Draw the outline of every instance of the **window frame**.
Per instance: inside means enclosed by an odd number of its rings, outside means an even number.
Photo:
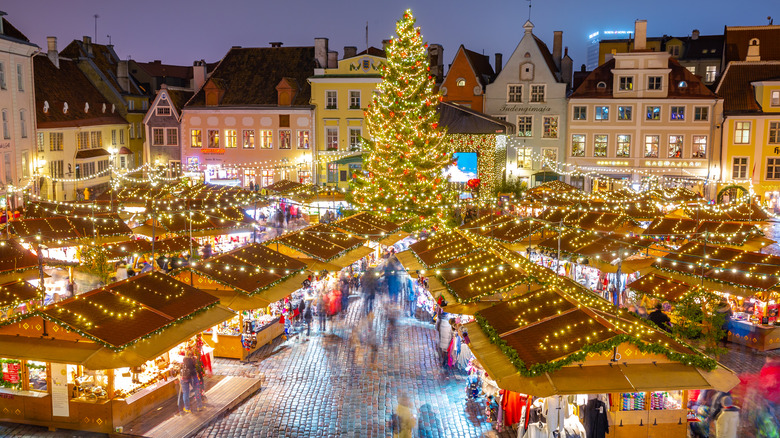
[[[339,126],[325,126],[324,135],[324,143],[325,151],[339,151]],[[335,143],[335,147],[333,146]]]
[[[587,141],[587,134],[571,134],[570,153],[570,157],[584,157],[586,153]],[[575,154],[575,145],[581,145],[581,149]]]
[[[709,149],[708,136],[706,135],[692,135],[692,155],[691,153],[692,158],[697,158],[702,159],[707,157],[708,149]],[[697,156],[697,147],[703,143],[697,141],[697,139],[701,139],[704,138],[704,152],[701,156]]]
[[[203,142],[203,134],[201,129],[191,129],[190,132],[190,144],[192,148],[202,148]],[[197,139],[197,142],[193,141]]]
[[[178,146],[179,142],[178,133],[178,128],[165,128],[165,136],[166,146]]]
[[[680,122],[684,122],[686,119],[686,106],[682,105],[677,105],[673,106],[670,106],[670,121]]]
[[[735,145],[737,144],[741,145],[750,144],[752,136],[752,122],[750,121],[734,120],[734,136],[733,140]],[[748,128],[740,127],[744,125]],[[738,138],[738,136],[741,132],[741,134]]]
[[[311,148],[311,144],[310,143],[311,139],[310,130],[305,129],[303,130],[296,130],[296,145],[298,150],[307,150]],[[302,141],[306,145],[302,147]]]
[[[731,166],[732,179],[737,180],[748,179],[747,170],[749,165],[750,157],[746,156],[733,156]],[[739,164],[736,160],[740,160]],[[744,159],[744,163],[740,162]]]
[[[279,129],[278,131],[279,145],[278,149],[283,150],[287,150],[292,149],[292,129]],[[287,135],[285,146],[285,140],[284,136],[285,132]]]
[[[542,138],[549,139],[555,139],[559,138],[559,116],[555,115],[543,115],[543,123]],[[554,126],[552,125],[554,121]]]
[[[572,120],[577,121],[587,121],[587,105],[579,105],[577,106],[573,106],[572,116]]]
[[[1,119],[2,117],[2,123],[3,137],[6,141],[7,140],[11,139],[11,137],[8,116],[8,111],[7,109],[3,109]]]
[[[631,140],[632,134],[616,134],[616,157],[623,158],[631,158]],[[627,153],[623,154],[621,152],[621,145],[627,145]],[[621,137],[627,138],[627,141],[621,141]]]
[[[156,106],[156,115],[159,116],[169,116],[173,113],[171,113],[171,108],[169,107],[158,106],[157,108]]]
[[[227,149],[236,149],[238,145],[238,140],[237,129],[224,129],[224,137],[225,141],[224,148]]]
[[[645,134],[644,138],[643,149],[643,154],[644,158],[659,158],[660,154],[660,135],[656,134]],[[651,138],[655,138],[655,155],[648,155],[648,150],[647,148],[648,144],[653,144],[647,141]]]
[[[325,110],[338,110],[338,94],[337,90],[325,90]],[[333,99],[333,105],[331,105],[331,99]]]
[[[339,183],[339,172],[338,174],[339,166],[334,160],[333,162],[327,162],[327,183]]]
[[[780,90],[771,90],[770,93],[770,106],[773,107],[780,107]]]
[[[683,158],[684,146],[684,135],[676,134],[670,134],[667,136],[668,144],[668,154],[667,158]],[[679,149],[675,152],[674,156],[671,148],[673,145],[678,145]],[[676,141],[672,142],[674,138]],[[676,154],[680,154],[676,156]]]
[[[356,127],[352,126],[348,128],[348,141],[349,145],[348,146],[350,151],[362,151],[362,127]],[[357,132],[357,137],[354,137],[355,132]],[[356,143],[352,142],[356,139]]]
[[[21,138],[27,138],[27,129],[26,110],[24,109],[20,109],[19,113],[20,121],[20,130]]]
[[[348,94],[349,100],[348,105],[348,109],[357,110],[361,109],[362,98],[360,90],[349,90]],[[357,93],[357,104],[355,105],[353,104],[354,100],[354,93]]]
[[[694,109],[694,121],[709,121],[709,106],[695,106]]]
[[[241,143],[242,141],[242,149],[247,149],[252,150],[256,148],[256,134],[254,129],[243,129],[242,132]]]
[[[768,144],[780,144],[780,121],[770,121],[768,124],[768,133],[767,140]]]
[[[517,161],[517,169],[533,169],[533,149],[530,147],[519,147],[516,149],[517,153],[516,157]]]
[[[705,67],[705,82],[710,83],[715,81],[717,77],[717,72],[718,66],[716,65],[708,65],[706,66]],[[710,67],[712,67],[714,71],[710,71]]]
[[[657,105],[646,105],[645,110],[646,117],[645,120],[648,121],[660,121],[662,112],[661,110],[661,106]],[[656,113],[655,109],[657,109],[657,117],[649,117],[651,113],[650,111],[653,110],[652,113],[654,116]]]
[[[609,134],[594,134],[593,141],[593,157],[597,157],[602,158],[608,156],[609,142]],[[603,144],[603,148],[600,154],[597,148]],[[603,142],[598,139],[603,139]]]
[[[18,91],[20,92],[24,92],[24,79],[23,68],[22,64],[18,63],[17,64],[17,73]]]
[[[256,146],[258,149],[269,150],[273,150],[273,130],[269,129],[261,129],[257,130],[256,137]]]
[[[212,149],[220,149],[220,129],[208,129],[206,134],[207,136],[207,148]]]
[[[633,84],[634,76],[619,76],[618,79],[618,91],[633,91]]]
[[[765,164],[765,180],[780,180],[780,156],[775,156],[773,157],[766,157]],[[774,171],[773,176],[770,177],[769,171],[771,166]],[[770,162],[772,163],[770,166]]]
[[[153,127],[152,130],[152,143],[151,141],[152,146],[165,146],[165,129],[161,127]]]
[[[547,84],[531,84],[530,87],[529,99],[529,103],[546,103],[546,90]],[[539,89],[541,89],[541,100],[538,99],[539,94],[535,92]]]
[[[0,89],[5,90],[7,90],[6,76],[3,62],[0,62]]]
[[[523,88],[524,88],[523,84],[507,84],[507,92],[506,99],[507,103],[522,103],[523,93]],[[520,91],[513,93],[512,91],[512,87],[516,87]],[[515,100],[512,99],[513,94],[517,96],[517,99]]]
[[[633,105],[622,105],[618,106],[617,116],[617,120],[620,121],[632,121],[633,119]],[[620,115],[625,115],[625,109],[628,109],[628,117],[623,117]]]
[[[516,136],[519,137],[529,138],[533,137],[533,115],[517,115],[516,118]],[[527,125],[528,129],[521,131],[520,127],[521,119],[525,120],[524,121],[524,126]]]
[[[594,108],[594,121],[609,121],[610,105],[595,105]],[[600,111],[601,109],[601,118],[599,114]]]
[[[647,90],[652,91],[659,91],[663,90],[663,76],[660,76],[654,75],[652,76],[648,76],[647,86]],[[653,83],[657,81],[657,85]]]

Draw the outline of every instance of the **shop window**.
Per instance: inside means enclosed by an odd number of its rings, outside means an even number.
[[[0,359],[0,364],[3,372],[0,375],[0,387],[12,389],[21,390],[22,386],[22,381],[21,376],[22,372],[21,367],[21,361],[12,359]]]
[[[607,157],[608,140],[608,135],[594,135],[594,157]]]
[[[616,156],[618,157],[625,158],[630,157],[631,145],[631,135],[617,135],[617,147]]]
[[[28,373],[28,381],[29,389],[35,391],[41,391],[46,392],[48,388],[47,383],[47,367],[45,362],[31,361],[27,361],[26,365]]]
[[[572,134],[571,157],[585,157],[586,138],[585,134]]]
[[[692,137],[693,145],[693,151],[692,158],[706,158],[707,152],[707,136],[701,135],[695,135]]]
[[[660,136],[658,135],[645,135],[644,154],[644,158],[658,158],[659,154]]]
[[[669,135],[669,143],[668,158],[682,158],[683,140],[683,136],[679,135]]]

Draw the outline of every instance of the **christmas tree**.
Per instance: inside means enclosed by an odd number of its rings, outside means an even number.
[[[396,25],[397,37],[392,38],[386,49],[387,63],[383,68],[383,79],[365,114],[366,122],[372,139],[363,139],[364,151],[363,173],[353,173],[352,188],[348,200],[360,209],[375,211],[391,219],[411,219],[416,226],[428,226],[445,222],[447,214],[443,209],[454,201],[443,170],[452,163],[452,154],[443,140],[444,132],[438,126],[437,108],[441,98],[434,90],[434,79],[431,75],[427,53],[427,44],[423,43],[419,28],[413,27],[416,21],[409,9]]]

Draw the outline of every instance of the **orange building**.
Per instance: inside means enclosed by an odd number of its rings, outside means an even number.
[[[502,59],[501,54],[496,54],[496,73],[490,64],[489,57],[466,49],[461,45],[458,50],[446,76],[442,84],[441,91],[444,96],[444,101],[454,103],[481,112],[483,111],[483,96],[487,85],[493,81],[500,70]]]

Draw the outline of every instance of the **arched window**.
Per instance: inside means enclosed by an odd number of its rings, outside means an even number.
[[[685,81],[681,81],[678,83],[678,87],[680,88],[684,88],[688,86],[687,82]]]
[[[456,85],[459,87],[464,87],[466,84],[466,80],[463,78],[458,78],[456,81]]]
[[[597,88],[602,89],[606,88],[606,83],[602,81],[597,84]]]

